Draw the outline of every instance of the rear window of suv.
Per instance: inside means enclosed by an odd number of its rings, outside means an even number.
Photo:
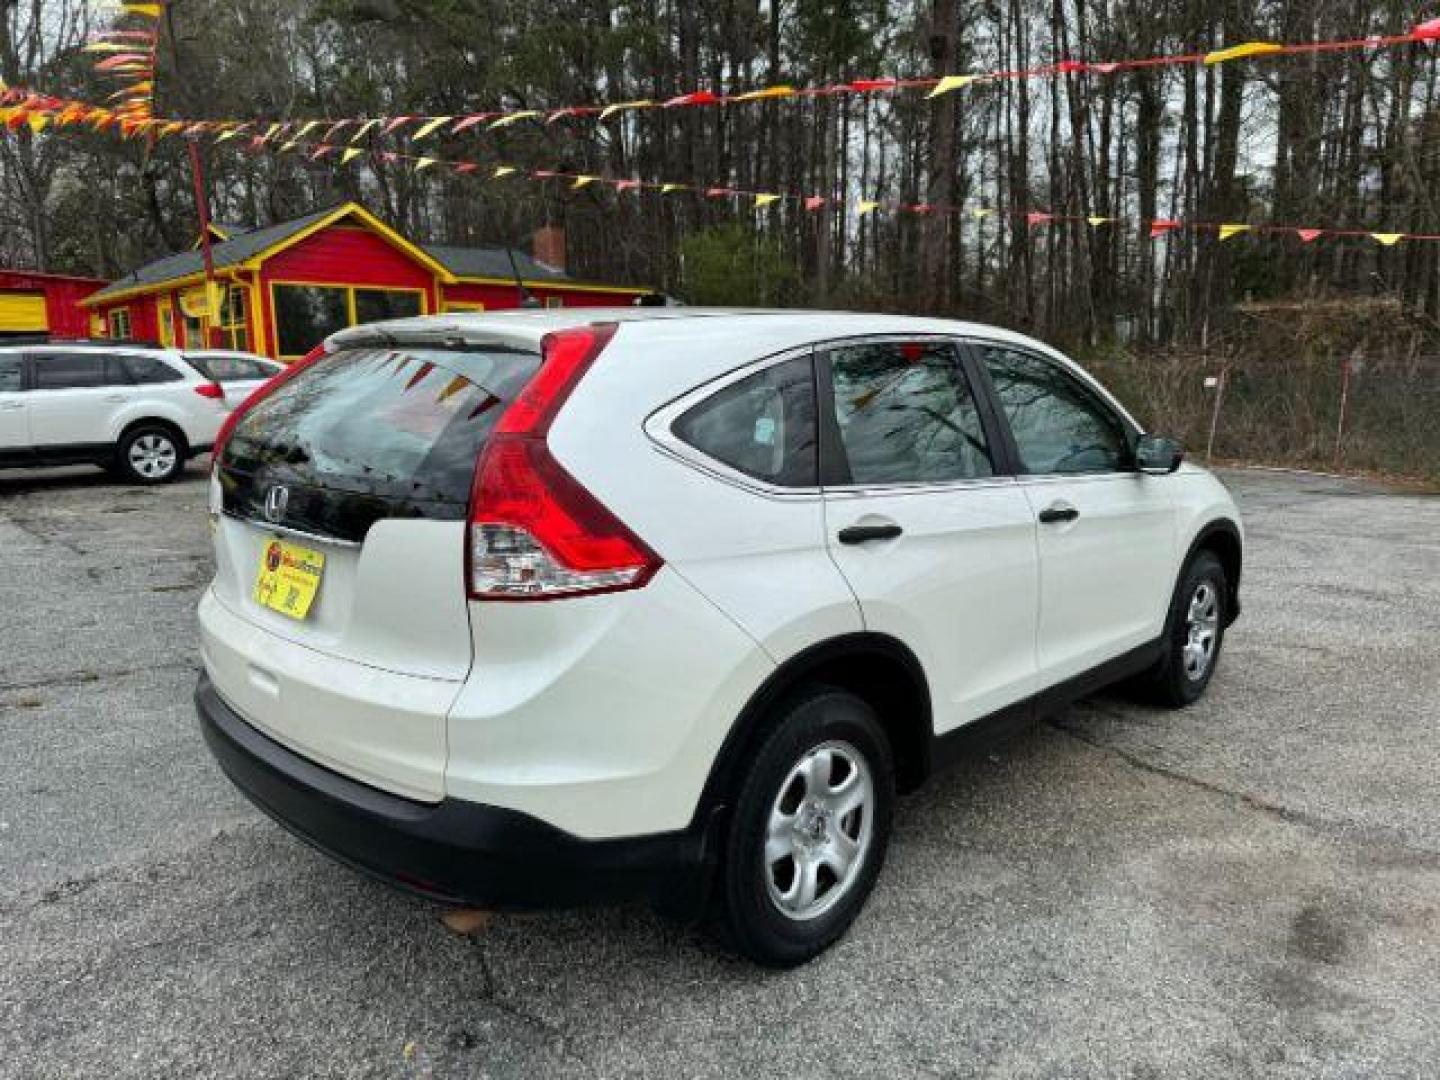
[[[462,520],[466,514],[477,459],[505,407],[524,387],[541,362],[538,353],[501,348],[457,349],[387,347],[345,350],[296,375],[242,417],[226,446],[219,471],[227,513],[260,520],[270,487],[284,485],[290,493],[285,525],[303,531],[360,542],[374,520],[397,517]]]

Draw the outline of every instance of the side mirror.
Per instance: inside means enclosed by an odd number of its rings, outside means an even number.
[[[1135,464],[1140,472],[1150,475],[1168,475],[1177,471],[1184,459],[1184,449],[1176,440],[1166,437],[1146,434],[1139,437],[1136,442],[1134,452]]]

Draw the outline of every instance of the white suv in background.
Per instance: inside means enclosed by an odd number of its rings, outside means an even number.
[[[885,859],[895,793],[912,790],[951,755],[1123,677],[1177,707],[1203,693],[1238,605],[1243,533],[1225,488],[1166,439],[1146,434],[1107,392],[1053,349],[1012,333],[965,323],[832,313],[628,309],[435,317],[346,330],[255,398],[222,434],[211,492],[218,571],[200,606],[204,671],[196,695],[203,733],[236,786],[287,828],[347,863],[428,896],[502,909],[644,898],[670,914],[704,915],[737,950],[767,965],[799,964],[840,937],[862,905]]]
[[[230,409],[222,386],[170,350],[102,341],[54,342],[15,345],[0,342],[0,467],[27,467],[92,464],[107,468],[137,484],[156,484],[174,480],[183,472],[185,460],[209,452]]]

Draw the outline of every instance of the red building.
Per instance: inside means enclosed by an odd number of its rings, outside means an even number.
[[[105,281],[88,278],[0,269],[0,339],[16,335],[48,334],[65,337],[89,337],[89,315],[80,305],[82,301],[105,286]]]
[[[331,333],[351,325],[404,316],[518,307],[529,297],[547,307],[629,305],[654,290],[582,282],[521,252],[504,249],[420,245],[403,236],[354,203],[254,231],[236,231],[220,225],[211,229],[215,288],[207,288],[202,252],[198,248],[147,265],[83,300],[94,336],[131,337],[182,347],[222,347],[242,349],[285,360],[302,356]]]

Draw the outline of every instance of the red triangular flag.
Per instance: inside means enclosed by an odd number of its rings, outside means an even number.
[[[1035,211],[1031,211],[1026,214],[1026,223],[1030,226],[1036,226],[1048,223],[1054,220],[1054,215],[1047,212]]]
[[[1435,18],[1419,24],[1411,31],[1410,36],[1416,40],[1440,40],[1440,18]]]
[[[1054,67],[1054,71],[1059,74],[1072,74],[1085,72],[1089,70],[1089,66],[1087,63],[1075,60],[1068,59],[1059,62]]]
[[[1149,234],[1151,239],[1158,238],[1181,227],[1181,222],[1168,219],[1157,219],[1152,221]]]
[[[640,186],[641,181],[633,179],[626,179],[615,182],[614,186],[617,193],[622,193],[629,190],[637,190]]]
[[[710,91],[698,91],[672,98],[664,102],[664,107],[716,104],[719,100],[718,96]]]
[[[480,167],[475,163],[459,163],[454,166],[454,173],[461,175],[466,175],[475,171]]]
[[[1296,230],[1296,233],[1303,242],[1308,243],[1312,242],[1323,234],[1323,230],[1317,229],[1302,228]]]

